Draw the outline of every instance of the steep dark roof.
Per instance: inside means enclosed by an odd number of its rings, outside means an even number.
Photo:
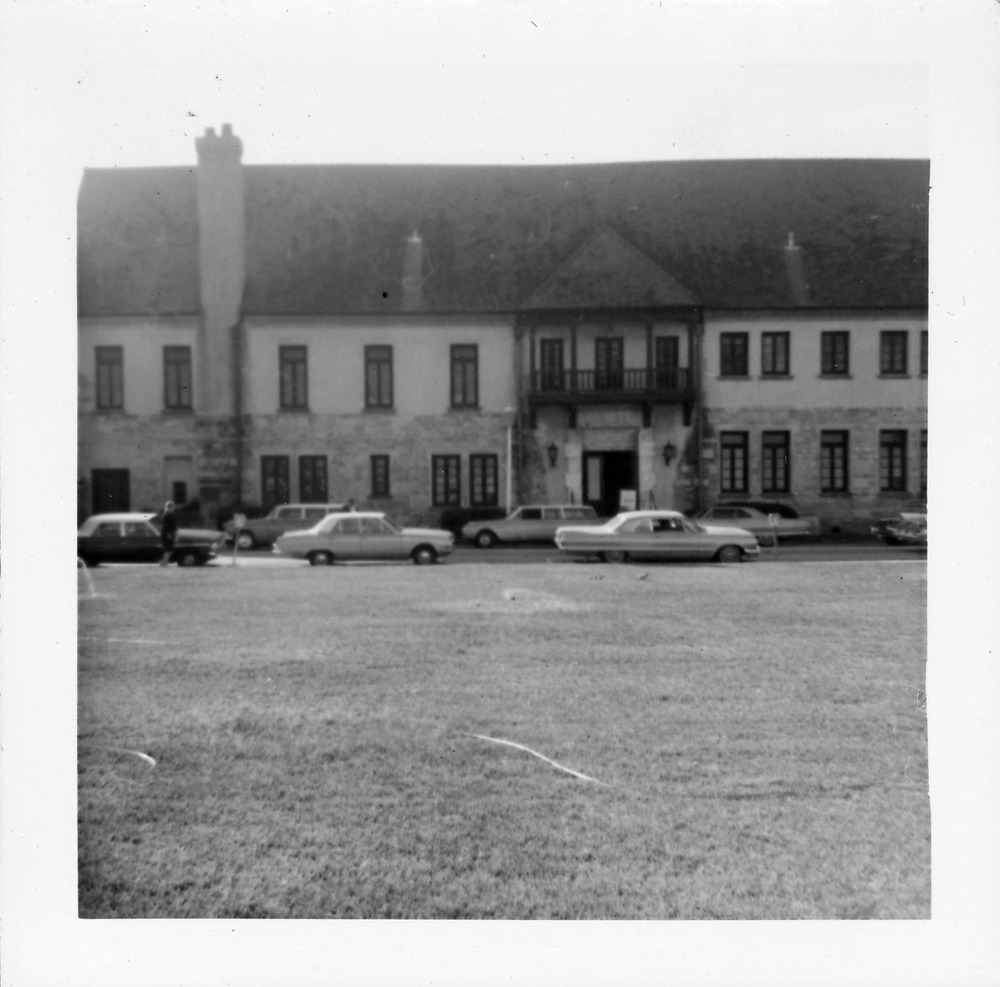
[[[399,311],[404,240],[416,229],[430,258],[422,307],[434,311],[508,311],[539,303],[557,289],[553,277],[591,240],[592,261],[601,254],[599,232],[604,226],[642,256],[643,284],[675,285],[679,294],[710,308],[781,308],[795,305],[784,250],[790,231],[798,247],[813,306],[926,308],[929,163],[915,160],[760,160],[549,166],[244,166],[249,313],[339,313]],[[193,168],[86,171],[79,201],[79,294],[81,315],[196,311],[198,306],[196,186]],[[589,300],[620,304],[621,278],[611,277],[604,296],[592,280]],[[607,258],[620,269],[624,252],[620,250]],[[565,282],[557,293],[566,302]]]

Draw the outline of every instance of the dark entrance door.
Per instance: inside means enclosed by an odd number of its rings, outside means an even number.
[[[583,500],[594,508],[601,517],[610,517],[619,512],[620,494],[622,489],[636,490],[636,462],[635,453],[628,451],[610,451],[608,452],[588,452],[584,453],[583,486]]]
[[[92,505],[94,514],[120,512],[128,512],[130,508],[130,486],[129,469],[94,469],[92,473]]]

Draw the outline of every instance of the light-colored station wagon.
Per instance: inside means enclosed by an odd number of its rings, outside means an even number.
[[[227,522],[225,526],[227,540],[231,541],[236,536],[238,548],[246,550],[272,545],[278,537],[288,531],[310,528],[330,514],[344,510],[345,505],[338,503],[328,504],[298,503],[275,506],[265,517],[247,520],[238,533],[232,521]]]
[[[552,541],[559,527],[569,524],[576,526],[595,525],[600,524],[601,520],[594,509],[587,505],[528,505],[517,508],[505,518],[470,522],[462,527],[462,537],[475,543],[477,547],[488,548],[502,542]]]

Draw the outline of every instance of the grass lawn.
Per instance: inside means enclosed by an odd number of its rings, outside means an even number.
[[[928,919],[930,912],[930,829],[924,692],[926,564],[890,563],[610,566],[595,564],[208,568],[106,567],[89,572],[95,593],[79,600],[79,905],[81,917],[184,917],[568,919]]]

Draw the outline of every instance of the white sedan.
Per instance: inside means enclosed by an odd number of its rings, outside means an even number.
[[[740,528],[703,525],[675,511],[626,511],[597,527],[561,527],[556,531],[555,542],[559,549],[567,554],[596,556],[606,562],[615,563],[638,559],[657,559],[666,561],[697,560],[729,563],[755,559],[760,556],[760,547],[755,536]]]
[[[766,514],[754,508],[742,506],[718,505],[695,515],[693,519],[701,523],[724,524],[728,526],[741,528],[754,534],[762,545],[772,545],[776,534],[778,539],[816,535],[818,531],[818,518],[788,518],[783,516]]]

